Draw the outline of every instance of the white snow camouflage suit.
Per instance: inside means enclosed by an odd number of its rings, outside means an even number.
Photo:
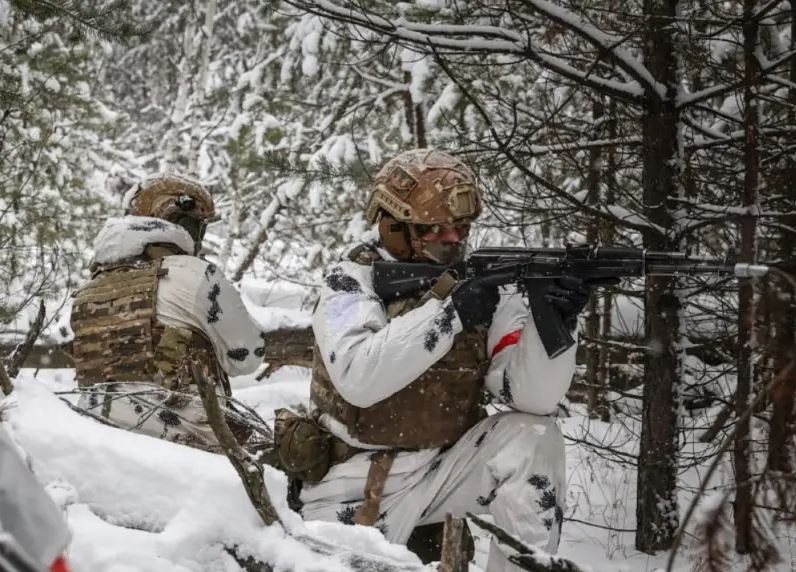
[[[487,349],[490,357],[485,384],[489,391],[512,410],[481,419],[451,447],[399,452],[395,459],[384,487],[377,526],[391,542],[405,543],[415,527],[443,521],[447,512],[462,517],[468,512],[493,515],[496,523],[522,540],[550,552],[557,551],[565,501],[565,462],[562,434],[551,416],[570,385],[575,365],[575,347],[549,360],[522,295],[504,288],[488,334]],[[358,407],[369,407],[403,389],[452,349],[454,337],[463,330],[450,298],[432,299],[415,309],[390,321],[384,305],[373,290],[370,267],[345,260],[328,270],[313,319],[316,343],[333,385],[345,400]],[[363,501],[366,478],[371,463],[369,453],[361,453],[331,468],[320,484],[304,484],[300,497],[305,519],[349,522]],[[367,449],[379,448],[351,438],[345,426],[328,414],[321,415],[320,423],[349,444]],[[490,572],[517,569],[493,543],[488,566]],[[453,313],[453,329],[437,327]],[[436,329],[436,343],[429,346],[427,333]],[[393,257],[379,247],[380,257],[389,260]]]
[[[168,255],[159,260],[159,272],[154,289],[156,300],[154,318],[170,332],[197,332],[212,345],[214,360],[228,376],[252,373],[262,361],[264,350],[263,334],[250,317],[238,293],[216,266],[192,255]],[[96,415],[101,415],[122,428],[215,452],[220,450],[208,423],[199,397],[177,397],[168,389],[177,389],[188,394],[196,394],[195,386],[158,389],[158,379],[125,379],[111,384],[91,382],[91,387],[84,387],[79,403],[80,407]],[[123,261],[138,260],[148,245],[168,243],[175,244],[188,253],[193,251],[193,240],[183,228],[164,220],[146,217],[126,216],[108,220],[96,238],[94,264],[109,268]],[[124,347],[115,347],[112,340],[100,342],[103,351],[112,355],[124,369],[126,360],[134,361],[125,355]],[[82,310],[76,307],[82,290],[78,290],[71,324],[81,326],[76,311],[91,314],[90,295]],[[79,342],[90,352],[91,339],[81,342],[81,331],[76,331],[75,348],[77,355]],[[89,318],[84,329],[94,331],[103,325]],[[120,321],[125,319],[111,308],[109,321]],[[77,364],[80,384],[80,366],[86,364]]]

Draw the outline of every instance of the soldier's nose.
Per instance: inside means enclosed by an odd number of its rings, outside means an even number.
[[[463,237],[459,231],[455,226],[451,225],[446,225],[440,230],[438,234],[438,238],[439,242],[446,243],[457,243],[461,241]]]

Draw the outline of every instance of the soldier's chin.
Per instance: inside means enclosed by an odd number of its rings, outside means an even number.
[[[461,262],[465,258],[466,243],[448,244],[426,243],[423,248],[422,253],[429,261],[440,264],[447,265]]]

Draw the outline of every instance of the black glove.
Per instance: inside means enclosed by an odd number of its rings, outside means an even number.
[[[452,301],[465,330],[471,330],[480,325],[489,325],[498,303],[499,297],[498,287],[487,283],[489,277],[475,278],[462,282],[452,293]]]
[[[552,305],[554,309],[558,311],[565,325],[573,332],[577,325],[577,318],[588,302],[591,292],[592,286],[581,279],[573,276],[562,276],[554,281],[548,288],[544,296],[545,300]]]

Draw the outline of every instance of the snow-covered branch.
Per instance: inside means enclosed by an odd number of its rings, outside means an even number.
[[[572,66],[563,58],[540,51],[532,45],[529,38],[511,30],[494,26],[429,24],[413,22],[403,18],[392,20],[364,11],[358,7],[345,8],[327,0],[286,0],[290,4],[313,14],[368,29],[392,41],[409,46],[421,53],[468,54],[508,54],[523,57],[565,78],[621,100],[638,103],[644,98],[644,90],[638,81],[623,82],[611,80],[592,75],[591,71],[584,71]],[[626,60],[625,65],[634,70],[634,76],[642,72]]]
[[[572,12],[547,0],[525,0],[525,4],[535,11],[544,15],[551,20],[581,37],[600,50],[601,54],[605,54],[621,69],[645,88],[646,94],[655,96],[659,99],[665,98],[667,93],[666,86],[657,81],[639,59],[620,46],[624,39],[604,32]]]

